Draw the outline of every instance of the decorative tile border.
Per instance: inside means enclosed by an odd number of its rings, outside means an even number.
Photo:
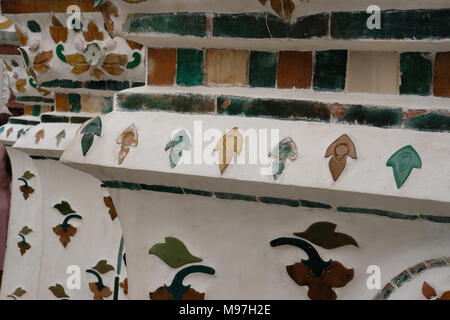
[[[277,16],[269,13],[214,14],[211,20],[205,13],[141,13],[129,15],[123,27],[123,31],[130,33],[151,33],[201,37],[225,37],[257,39],[273,38],[308,39],[312,38],[339,39],[429,39],[450,39],[450,9],[435,9],[425,10],[420,9],[416,10],[381,10],[381,19],[384,28],[371,30],[366,27],[366,23],[371,14],[363,11],[322,13],[301,17],[291,23],[281,19]]]
[[[20,118],[10,118],[8,122],[10,124],[15,124],[30,125],[34,126],[40,124],[40,121],[33,120],[29,120]]]
[[[133,183],[117,181],[103,181],[100,187],[109,188],[126,189],[136,191],[141,191],[143,190],[159,192],[172,193],[182,195],[193,195],[205,197],[214,197],[218,199],[227,200],[259,202],[271,205],[279,205],[293,207],[315,208],[329,210],[333,208],[330,204],[300,199],[290,199],[240,194],[233,193],[215,192],[200,190],[195,190],[186,188],[179,186],[151,185]],[[394,219],[409,220],[414,220],[421,219],[438,223],[450,223],[450,217],[446,217],[427,215],[410,215],[376,209],[357,208],[345,207],[336,207],[337,211],[340,212],[378,215]]]
[[[63,115],[45,114],[41,115],[41,122],[44,123],[73,123],[80,124],[92,119],[92,117],[72,116],[71,117],[69,112],[68,115]]]
[[[18,96],[17,98],[16,96],[16,101],[21,102],[33,102],[40,103],[38,102],[45,103],[54,104],[54,99],[45,98],[37,96]]]
[[[331,122],[336,123],[366,125],[383,128],[404,128],[416,130],[440,132],[450,132],[450,112],[446,111],[408,110],[386,106],[350,105],[344,105],[305,100],[295,100],[245,97],[239,96],[214,96],[210,95],[169,93],[161,94],[119,93],[117,95],[119,111],[142,111],[155,110],[185,113],[229,115],[238,116],[270,118],[274,119]]]
[[[146,84],[143,82],[121,81],[114,80],[86,81],[75,81],[68,79],[59,79],[41,83],[40,87],[47,88],[56,88],[75,89],[79,89],[83,88],[88,89],[106,91],[104,90],[113,91],[119,91],[131,88],[143,86]]]
[[[387,300],[394,291],[413,279],[419,274],[426,270],[439,267],[450,266],[450,257],[444,257],[423,261],[405,270],[388,282],[385,286],[374,298],[374,300]]]

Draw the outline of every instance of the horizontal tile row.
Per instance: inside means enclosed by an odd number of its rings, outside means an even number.
[[[107,113],[112,111],[113,105],[113,101],[112,97],[93,96],[87,95],[82,95],[74,93],[65,94],[57,93],[55,95],[55,107],[56,111],[61,112],[73,112],[78,113],[78,112],[101,113]]]
[[[219,96],[195,94],[154,94],[126,93],[117,93],[118,111],[150,111],[155,110],[184,113],[203,113],[252,117],[259,117],[288,120],[317,121],[350,124],[366,125],[378,127],[401,128],[429,131],[450,131],[450,112],[446,110],[429,111],[424,109],[414,110],[408,110],[387,106],[352,105],[330,104],[316,101],[242,97],[234,96]]]
[[[79,89],[83,88],[95,90],[101,90],[118,91],[136,87],[144,86],[146,84],[143,82],[139,82],[121,81],[111,80],[89,81],[84,82],[80,81],[76,81],[68,79],[60,79],[41,83],[39,87],[52,88]]]
[[[52,104],[54,103],[54,99],[50,98],[46,98],[38,96],[17,96],[16,99],[16,101],[20,102],[24,102],[41,103],[47,103]]]
[[[32,126],[40,124],[40,121],[33,120],[29,120],[22,118],[18,118],[10,117],[8,123],[11,124],[19,124],[28,125],[32,125]]]
[[[41,115],[41,114],[46,112],[50,112],[54,110],[54,107],[50,105],[25,105],[24,108],[24,115],[28,115],[37,116]]]
[[[130,33],[151,33],[168,34],[184,36],[207,37],[254,38],[260,39],[275,38],[307,39],[311,38],[342,39],[443,39],[450,38],[450,9],[445,9],[417,10],[384,10],[380,12],[381,23],[380,28],[369,29],[366,22],[372,14],[362,11],[322,13],[301,17],[292,22],[287,22],[272,14],[266,13],[211,14],[201,13],[137,13],[129,16],[123,27],[123,31]]]
[[[220,192],[214,192],[202,190],[198,190],[190,189],[179,186],[151,185],[132,183],[120,181],[103,181],[101,186],[107,188],[111,188],[126,189],[136,191],[149,191],[191,195],[207,197],[214,197],[218,199],[257,202],[261,202],[266,204],[287,206],[292,207],[304,207],[309,208],[324,209],[328,210],[333,208],[331,205],[323,203],[301,199],[291,199],[260,196]],[[337,211],[349,213],[370,214],[387,217],[394,219],[411,220],[421,219],[439,223],[450,223],[450,217],[433,216],[429,215],[405,214],[376,209],[357,208],[347,207],[336,207]]]
[[[405,52],[359,51],[336,50],[316,51],[281,51],[277,52],[224,49],[210,49],[202,50],[181,48],[179,49],[149,48],[147,85],[210,86],[242,86],[286,89],[291,88],[312,89],[316,91],[333,91],[360,92],[386,94],[400,94],[431,95],[433,91],[435,96],[450,97],[450,52],[440,52],[435,54],[420,52]]]

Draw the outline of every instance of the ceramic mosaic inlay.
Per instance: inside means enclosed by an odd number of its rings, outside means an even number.
[[[391,156],[385,165],[392,167],[393,172],[397,188],[400,188],[405,182],[409,176],[413,168],[421,169],[422,165],[422,162],[420,157],[416,150],[412,146],[408,145],[400,149]]]

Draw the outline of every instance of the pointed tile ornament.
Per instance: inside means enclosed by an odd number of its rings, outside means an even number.
[[[101,119],[100,117],[96,117],[87,124],[82,128],[81,133],[83,136],[81,140],[81,144],[82,148],[83,156],[85,156],[91,147],[93,143],[95,134],[97,136],[101,136],[102,128],[102,124]]]
[[[117,137],[116,143],[120,145],[120,150],[118,156],[118,165],[122,164],[129,152],[131,147],[136,147],[138,144],[138,134],[137,129],[134,124],[132,124],[124,130],[118,138]]]
[[[200,262],[202,261],[202,259],[191,254],[183,242],[176,238],[172,237],[165,237],[165,243],[160,243],[153,245],[151,249],[149,250],[149,254],[153,254],[159,257],[168,265],[173,268],[177,268],[189,263]]]
[[[344,134],[337,139],[328,147],[326,151],[325,158],[331,157],[329,161],[329,168],[334,181],[338,181],[337,180],[345,168],[346,164],[347,156],[357,160],[356,149],[351,139],[345,134]]]
[[[219,168],[222,175],[225,170],[231,161],[232,161],[234,154],[238,155],[242,152],[243,138],[239,131],[238,127],[234,127],[234,128],[230,130],[218,141],[216,146],[214,150],[219,152]]]
[[[411,145],[407,145],[396,152],[387,160],[386,166],[392,167],[395,181],[398,189],[405,183],[413,168],[418,168],[419,170],[422,166],[422,162],[419,155],[416,151]]]
[[[295,143],[291,137],[286,137],[279,142],[269,154],[268,156],[274,159],[272,163],[272,172],[274,180],[276,180],[280,177],[284,170],[286,165],[286,159],[293,161],[297,159],[298,153],[297,147]]]
[[[189,133],[184,129],[182,129],[177,132],[165,146],[165,151],[170,150],[169,158],[170,164],[171,169],[175,168],[182,156],[184,150],[190,150],[191,146],[191,141]]]
[[[357,243],[351,236],[344,233],[336,232],[335,230],[337,226],[336,224],[329,222],[322,221],[311,224],[306,231],[293,234],[299,237],[308,240],[315,244],[327,249],[332,249],[347,245],[352,245],[358,247]]]
[[[66,138],[66,133],[64,128],[63,130],[58,133],[56,137],[57,142],[56,143],[56,144],[58,148],[62,140]]]

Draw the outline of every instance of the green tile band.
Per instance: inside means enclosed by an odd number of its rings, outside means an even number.
[[[40,124],[40,121],[30,120],[23,119],[17,118],[9,118],[8,124],[14,124],[31,125],[36,125]]]
[[[341,212],[352,213],[357,213],[374,215],[383,216],[396,219],[410,220],[414,220],[419,219],[419,215],[410,215],[394,212],[384,210],[376,209],[359,208],[347,207],[337,207],[337,210]]]
[[[430,95],[431,91],[432,71],[432,58],[429,53],[411,52],[400,53],[400,61],[401,83],[399,90],[401,94],[405,94]]]
[[[203,58],[204,60],[203,50],[189,49],[177,49],[177,84],[181,86],[198,86],[203,85]]]

